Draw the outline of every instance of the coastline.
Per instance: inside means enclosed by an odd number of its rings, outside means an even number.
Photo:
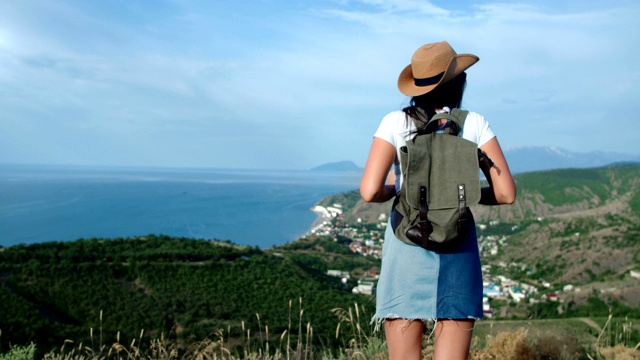
[[[330,220],[342,215],[342,209],[340,205],[335,205],[331,207],[325,207],[317,204],[321,202],[319,202],[315,205],[310,210],[316,214],[316,218],[311,225],[310,229],[302,236],[313,235],[311,234],[320,235],[324,235],[328,234],[331,227]]]
[[[309,230],[310,231],[316,228],[321,225],[326,221],[331,219],[332,218],[326,216],[326,214],[322,211],[315,209],[319,206],[316,205],[315,207],[310,210],[316,214],[316,217],[311,226]]]

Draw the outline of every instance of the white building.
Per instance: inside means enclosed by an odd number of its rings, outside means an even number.
[[[359,294],[372,295],[374,291],[375,286],[375,282],[371,280],[360,279],[362,280],[358,280],[358,285],[352,289],[352,293],[357,294]]]

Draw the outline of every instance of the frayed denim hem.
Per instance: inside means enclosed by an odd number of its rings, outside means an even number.
[[[424,323],[428,321],[432,321],[434,322],[438,320],[431,318],[406,318],[399,316],[396,314],[389,314],[384,317],[373,316],[371,322],[374,326],[374,332],[378,332],[381,326],[385,320],[393,320],[402,319],[406,321],[399,328],[400,331],[414,321],[420,321]]]
[[[474,325],[471,330],[475,329],[475,323],[482,318],[470,316],[466,318],[455,318],[457,319],[449,318],[404,318],[395,314],[389,314],[384,317],[379,317],[374,315],[371,320],[370,324],[374,325],[373,333],[380,331],[381,326],[386,319],[391,320],[404,319],[405,321],[402,326],[398,327],[401,329],[407,326],[414,321],[420,321],[424,323],[433,323],[433,328],[432,332],[434,331],[438,321],[449,320],[456,321],[474,321]]]

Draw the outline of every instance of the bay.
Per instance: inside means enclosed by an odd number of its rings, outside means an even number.
[[[293,241],[305,234],[317,217],[310,209],[323,197],[357,188],[360,173],[321,172],[300,170],[182,169],[162,168],[134,168],[15,165],[0,165],[0,246],[6,246],[52,241],[68,241],[83,238],[124,238],[152,234],[201,239],[229,240],[237,244],[267,248]]]

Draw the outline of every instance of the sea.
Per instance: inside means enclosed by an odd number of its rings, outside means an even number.
[[[126,238],[152,234],[199,239],[230,241],[242,245],[255,246],[264,249],[294,241],[308,232],[318,216],[311,208],[325,196],[357,189],[361,173],[302,170],[270,170],[102,167],[15,165],[0,165],[0,246],[96,238]]]

